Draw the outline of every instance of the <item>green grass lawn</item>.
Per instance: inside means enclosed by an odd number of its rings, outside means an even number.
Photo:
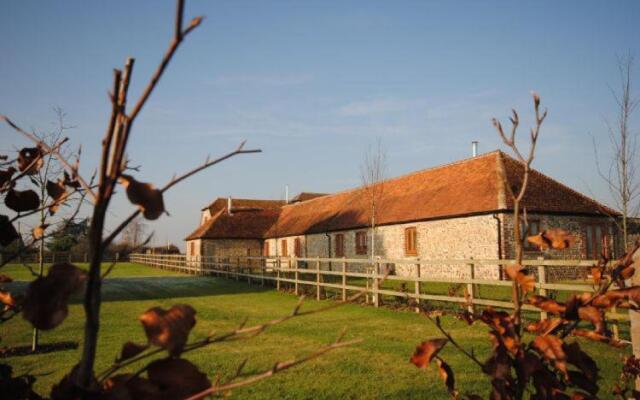
[[[272,328],[254,339],[211,346],[186,355],[211,377],[231,375],[243,359],[248,358],[245,373],[257,372],[272,366],[275,361],[306,354],[333,340],[343,328],[347,329],[347,339],[362,338],[364,342],[349,348],[341,349],[249,387],[234,391],[235,398],[269,399],[278,398],[304,399],[447,398],[447,393],[434,367],[424,371],[416,369],[408,360],[416,345],[424,339],[441,336],[425,317],[409,312],[358,305],[347,305],[327,312],[294,319]],[[178,303],[190,303],[197,311],[197,323],[191,334],[192,341],[213,331],[222,332],[232,329],[246,317],[249,324],[262,322],[289,313],[298,301],[293,295],[225,279],[183,275],[132,264],[120,263],[104,283],[99,352],[96,368],[98,372],[110,365],[125,341],[145,342],[145,336],[137,317],[150,307],[158,305],[165,308]],[[28,372],[39,375],[35,390],[44,393],[79,361],[79,348],[43,354],[6,358],[18,374]],[[459,353],[447,345],[440,355],[452,365],[461,393],[474,392],[487,396],[488,380]],[[607,398],[620,373],[620,358],[624,352],[600,344],[582,341],[581,345],[598,361],[601,371],[601,397]],[[443,317],[444,324],[465,348],[473,347],[481,359],[487,357],[490,347],[486,328],[479,324],[470,327],[452,317]],[[83,340],[83,309],[77,301],[70,307],[69,317],[59,328],[42,334],[42,343]],[[2,325],[0,336],[4,346],[18,346],[31,344],[31,327],[18,317]],[[30,275],[22,266],[6,266],[2,271],[17,280],[28,280]],[[328,303],[309,299],[302,308],[311,309]],[[11,283],[15,290],[24,289],[26,282]],[[140,365],[133,365],[128,371],[135,371]]]

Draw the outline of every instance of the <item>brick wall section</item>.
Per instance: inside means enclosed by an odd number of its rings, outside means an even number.
[[[261,240],[253,239],[218,239],[214,240],[208,239],[198,239],[187,242],[187,256],[216,256],[221,257],[256,256],[260,256],[262,253],[262,245]],[[189,254],[189,247],[191,242],[195,244],[194,248],[195,252],[194,254]]]
[[[585,227],[589,224],[601,224],[606,227],[609,237],[608,246],[613,246],[614,224],[606,217],[596,217],[561,215],[537,214],[528,214],[528,220],[540,220],[540,230],[556,228],[561,228],[570,232],[576,239],[574,243],[569,249],[540,251],[525,249],[524,259],[535,259],[541,257],[545,259],[569,259],[573,260],[588,259],[593,258],[587,255],[585,240]],[[586,267],[547,267],[547,280],[552,281],[557,281],[571,279],[585,279],[591,270]],[[502,215],[503,227],[503,237],[506,238],[503,254],[506,259],[515,258],[515,247],[512,240],[514,227],[512,214]]]

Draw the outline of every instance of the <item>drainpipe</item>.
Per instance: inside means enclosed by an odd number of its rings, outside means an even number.
[[[501,221],[498,214],[493,214],[492,216],[496,221],[497,225],[497,230],[498,252],[498,259],[502,259],[503,258],[502,249],[502,232]],[[503,269],[500,265],[499,268],[499,280],[503,280]]]

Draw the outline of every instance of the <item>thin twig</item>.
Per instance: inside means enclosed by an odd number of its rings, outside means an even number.
[[[97,198],[91,187],[82,177],[77,170],[66,159],[66,158],[55,149],[53,149],[33,134],[26,131],[19,127],[6,116],[0,114],[0,119],[2,119],[15,130],[35,143],[40,146],[47,152],[52,154],[63,164],[70,174],[75,175],[83,188],[85,189],[95,202]]]
[[[173,177],[160,191],[164,193],[175,185],[201,171],[221,162],[237,155],[243,154],[258,153],[262,151],[258,149],[245,150],[243,141],[237,149],[222,156],[214,160],[209,160],[203,164],[189,171],[178,177]],[[107,238],[103,240],[103,247],[107,247],[128,224],[139,215],[140,210],[138,209],[116,227]]]

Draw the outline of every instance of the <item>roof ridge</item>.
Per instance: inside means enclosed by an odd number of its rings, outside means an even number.
[[[434,166],[401,175],[381,181],[381,183],[386,183],[394,181],[416,175],[426,172],[448,167],[455,165],[464,163],[502,153],[504,154],[501,150],[498,149],[473,157],[466,158],[461,160],[453,161],[449,163]],[[348,189],[328,194],[325,196],[310,199],[303,202],[286,204],[282,207],[297,206],[303,204],[307,204],[313,201],[321,199],[326,199],[326,197],[334,196],[362,190],[361,186]]]

